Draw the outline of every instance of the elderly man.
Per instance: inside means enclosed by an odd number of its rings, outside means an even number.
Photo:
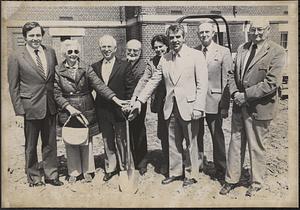
[[[224,180],[226,169],[226,163],[225,142],[222,127],[222,118],[226,118],[228,115],[228,111],[230,102],[229,89],[225,88],[227,84],[227,73],[232,69],[233,61],[229,49],[216,44],[213,40],[215,33],[215,26],[211,23],[202,23],[199,27],[198,35],[201,42],[201,45],[195,48],[202,51],[206,59],[208,70],[208,88],[206,100],[206,121],[211,134],[213,146],[213,158],[215,169],[215,174],[212,175],[212,179],[219,180]],[[203,117],[200,121],[200,129],[198,137],[199,158],[201,163],[199,168],[203,169],[203,148],[204,126],[204,120]]]
[[[147,153],[147,140],[146,133],[145,120],[147,105],[143,104],[140,115],[135,119],[130,122],[130,130],[131,142],[133,157],[136,169],[138,169],[141,175],[145,174],[147,170],[147,163],[145,157]],[[130,63],[131,71],[134,76],[134,87],[131,91],[132,95],[139,81],[143,75],[146,68],[146,64],[141,58],[141,42],[135,39],[127,41],[126,50],[126,57],[128,62]],[[133,98],[132,101],[136,101],[136,98]]]
[[[276,105],[278,99],[277,94],[277,90],[281,72],[285,65],[285,52],[283,48],[268,39],[270,28],[269,22],[260,19],[260,21],[251,21],[249,31],[249,41],[241,45],[238,49],[233,72],[231,72],[229,82],[230,94],[234,101],[233,107],[231,139],[229,147],[228,156],[227,169],[225,179],[226,182],[221,189],[220,194],[224,195],[229,193],[236,185],[240,179],[245,153],[246,143],[248,143],[250,158],[251,173],[250,186],[246,192],[246,196],[254,196],[262,187],[263,179],[265,171],[265,153],[264,140],[267,134],[270,123],[274,116]]]
[[[18,124],[24,125],[25,141],[25,171],[30,188],[31,187],[43,186],[42,175],[38,161],[36,149],[39,135],[41,134],[43,167],[46,183],[56,186],[60,186],[64,184],[59,180],[58,176],[57,163],[56,122],[56,114],[57,110],[54,98],[54,74],[57,63],[56,55],[54,50],[41,44],[43,39],[44,29],[36,22],[27,22],[23,27],[22,31],[26,44],[24,48],[9,57],[8,64],[8,73],[9,89],[12,102],[17,119]]]
[[[139,111],[141,104],[145,103],[159,83],[163,78],[166,86],[166,95],[164,107],[164,117],[167,121],[169,144],[169,176],[161,182],[163,184],[168,184],[176,180],[183,180],[183,186],[187,186],[197,182],[196,177],[198,173],[199,165],[198,156],[197,137],[199,129],[199,119],[204,117],[208,78],[207,71],[207,65],[203,53],[200,52],[185,45],[185,31],[183,26],[179,24],[177,25],[172,25],[167,29],[167,33],[170,43],[170,51],[162,56],[157,70],[139,95],[130,115],[132,118]],[[183,139],[186,139],[187,151],[186,159],[191,165],[191,167],[184,167],[184,157]]]
[[[126,128],[125,119],[122,113],[122,110],[111,101],[106,100],[103,96],[97,93],[96,100],[96,109],[98,121],[101,128],[104,145],[105,155],[105,174],[102,181],[109,181],[118,171],[117,167],[118,165],[120,170],[124,170],[126,153],[125,143],[126,141]],[[122,100],[128,100],[130,99],[133,81],[133,76],[129,70],[129,66],[127,62],[117,58],[116,56],[117,46],[116,40],[110,35],[104,35],[99,40],[99,45],[103,58],[99,61],[91,65],[92,68],[98,76],[116,95],[116,97]]]

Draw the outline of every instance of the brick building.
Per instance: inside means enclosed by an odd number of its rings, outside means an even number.
[[[150,44],[151,39],[155,34],[164,33],[167,26],[183,15],[196,14],[218,14],[223,16],[228,22],[233,53],[236,52],[237,47],[247,39],[246,30],[247,26],[246,21],[257,18],[262,18],[270,20],[272,29],[271,39],[287,48],[288,27],[288,6],[283,5],[275,6],[214,6],[203,6],[120,6],[80,5],[74,5],[68,2],[57,4],[38,4],[35,2],[19,4],[15,2],[6,5],[6,16],[7,20],[6,25],[8,41],[8,53],[16,49],[20,46],[24,45],[21,28],[26,21],[37,21],[46,28],[46,33],[44,39],[44,44],[52,46],[56,51],[60,62],[61,61],[60,46],[60,42],[66,39],[78,39],[82,46],[82,57],[88,64],[99,60],[100,54],[98,47],[98,38],[105,34],[111,34],[116,38],[118,45],[117,56],[124,57],[124,48],[127,41],[133,38],[139,39],[142,43],[143,50],[142,55],[143,59],[149,59],[153,54]],[[184,22],[187,30],[187,44],[192,47],[198,46],[199,42],[196,32],[199,22],[193,21]],[[222,44],[226,44],[226,31],[224,25],[220,26]]]

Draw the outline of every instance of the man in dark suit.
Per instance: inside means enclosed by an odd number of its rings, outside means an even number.
[[[57,186],[64,185],[58,178],[57,163],[56,122],[55,115],[57,111],[53,93],[54,85],[54,69],[57,62],[55,51],[48,47],[41,45],[42,39],[45,32],[41,26],[36,22],[29,22],[24,25],[22,30],[26,45],[21,51],[14,54],[9,57],[8,66],[8,77],[10,94],[13,106],[19,122],[24,122],[25,140],[25,171],[27,175],[27,179],[30,187],[45,185],[41,180],[42,174],[38,162],[37,153],[36,148],[39,134],[41,134],[43,167],[45,178],[45,182]]]
[[[143,104],[141,108],[141,113],[135,119],[130,122],[130,131],[132,146],[133,160],[134,158],[135,168],[138,169],[140,174],[143,175],[147,172],[147,163],[145,157],[147,153],[147,141],[145,121],[146,114],[147,108],[147,104]],[[141,58],[141,42],[135,39],[127,41],[126,50],[126,56],[127,60],[130,64],[130,69],[134,77],[132,93],[133,94],[135,88],[143,75],[146,68],[146,64]],[[134,101],[137,98],[133,98]]]
[[[260,21],[251,21],[249,31],[249,42],[244,43],[238,48],[235,63],[235,68],[230,74],[229,82],[230,94],[234,101],[232,113],[232,120],[231,139],[228,152],[228,159],[225,180],[226,182],[221,189],[220,194],[224,195],[229,193],[236,185],[240,179],[245,153],[247,142],[249,148],[251,172],[250,182],[250,186],[246,192],[245,196],[253,196],[262,188],[264,173],[265,175],[265,153],[264,140],[268,132],[268,128],[276,110],[276,105],[278,100],[277,93],[281,72],[285,65],[285,52],[282,47],[268,39],[270,28],[269,22],[260,19]]]
[[[195,48],[202,51],[206,59],[208,70],[208,89],[206,99],[206,121],[211,134],[213,146],[213,158],[215,169],[215,174],[212,174],[212,179],[219,180],[224,180],[226,169],[226,163],[225,142],[222,127],[222,118],[226,118],[228,115],[228,111],[230,102],[229,89],[225,88],[227,84],[227,73],[232,69],[233,61],[229,49],[214,43],[213,38],[215,34],[215,26],[211,23],[202,23],[199,27],[198,35],[201,42],[201,45]],[[203,161],[204,157],[203,150],[204,124],[204,118],[200,118],[200,130],[197,138],[199,151],[200,165],[201,169],[203,169]]]
[[[103,178],[104,182],[110,180],[118,171],[118,166],[121,171],[125,169],[126,159],[126,128],[125,119],[121,109],[114,103],[105,99],[101,95],[97,94],[96,99],[96,109],[98,121],[101,128],[105,152],[105,174]],[[133,82],[132,81],[133,77],[130,70],[128,70],[129,66],[127,62],[119,59],[115,56],[117,48],[116,40],[111,35],[104,35],[99,40],[99,45],[103,58],[103,59],[91,65],[92,68],[98,76],[116,95],[120,100],[129,100],[131,96],[132,86]]]

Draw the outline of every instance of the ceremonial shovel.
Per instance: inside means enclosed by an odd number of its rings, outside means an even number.
[[[138,170],[135,170],[134,161],[133,162],[130,146],[130,139],[129,122],[126,116],[123,113],[123,116],[126,120],[126,163],[124,168],[127,170],[121,171],[120,170],[119,177],[119,188],[121,192],[133,193],[135,194],[138,190],[138,182],[139,174]]]

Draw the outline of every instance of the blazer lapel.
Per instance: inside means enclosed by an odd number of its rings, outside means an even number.
[[[119,70],[120,66],[120,65],[119,61],[116,57],[115,62],[112,69],[111,73],[109,77],[108,84],[109,84],[111,80],[118,70]]]
[[[237,64],[238,67],[239,65],[239,76],[238,78],[242,79],[243,76],[245,72],[241,72],[244,70],[244,65],[246,61],[245,60],[246,55],[251,45],[251,42],[249,42],[244,45],[240,54],[240,57],[236,58],[238,59]]]
[[[23,52],[23,56],[24,58],[28,63],[29,64],[30,64],[35,71],[44,79],[46,79],[44,75],[40,71],[37,66],[32,57],[26,48],[26,46]]]
[[[47,48],[43,46],[44,51],[47,63],[47,71],[46,80],[47,80],[49,79],[51,74],[53,73],[49,71],[51,71],[52,62],[53,62],[50,52]]]
[[[268,52],[270,47],[268,43],[265,43],[263,47],[261,49],[254,57],[249,66],[247,70],[247,73],[251,68],[252,66],[265,56]]]

